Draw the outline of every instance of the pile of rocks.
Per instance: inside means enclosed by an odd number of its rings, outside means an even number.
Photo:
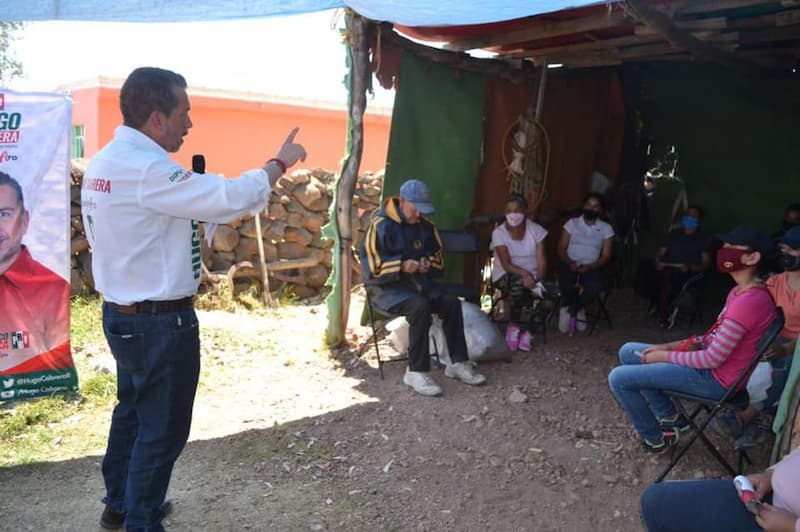
[[[321,228],[328,223],[335,177],[333,173],[323,169],[305,170],[301,169],[281,177],[273,191],[267,209],[260,216],[261,234],[266,262],[270,273],[270,289],[276,290],[286,283],[292,284],[292,290],[297,297],[304,298],[318,294],[330,275],[333,259],[333,240],[323,238]],[[202,282],[215,282],[223,275],[229,275],[235,279],[261,279],[258,245],[259,236],[255,216],[248,216],[230,223],[218,226],[209,246],[206,241],[203,223],[200,228],[203,262],[206,268]],[[80,208],[80,187],[85,167],[85,161],[74,161],[72,173],[72,293],[93,289],[89,246],[83,231]],[[367,226],[371,213],[379,204],[383,179],[383,171],[376,174],[367,173],[359,178],[353,201],[354,246],[358,245]],[[354,278],[359,274],[354,270]]]
[[[82,159],[76,159],[72,161],[70,194],[71,275],[70,279],[72,296],[85,291],[92,291],[94,287],[91,266],[91,255],[88,241],[85,235],[81,213],[81,186],[86,167],[87,161]]]

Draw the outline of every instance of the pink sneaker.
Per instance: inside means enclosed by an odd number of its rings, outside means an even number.
[[[528,331],[524,331],[519,339],[518,348],[521,351],[528,352],[531,350],[531,346],[533,338],[533,335]]]
[[[509,324],[506,330],[505,339],[508,346],[511,351],[516,351],[519,345],[520,329],[517,325],[513,324]]]

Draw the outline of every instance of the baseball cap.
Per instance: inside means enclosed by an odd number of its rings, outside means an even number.
[[[411,202],[418,211],[423,214],[431,214],[435,212],[435,208],[431,202],[431,195],[429,187],[423,182],[419,180],[413,179],[403,183],[400,189],[399,195],[407,201]]]
[[[715,238],[724,243],[745,246],[753,250],[758,251],[764,256],[769,256],[773,253],[775,246],[771,238],[761,230],[750,224],[743,224],[737,226],[728,232],[716,235]]]
[[[800,226],[796,226],[791,229],[784,234],[778,241],[778,243],[786,245],[793,249],[800,249]]]

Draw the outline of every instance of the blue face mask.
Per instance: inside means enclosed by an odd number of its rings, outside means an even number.
[[[700,223],[699,219],[695,217],[686,215],[688,216],[683,216],[681,224],[683,228],[689,230],[693,230],[698,228]]]

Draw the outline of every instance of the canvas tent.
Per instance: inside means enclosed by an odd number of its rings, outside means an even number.
[[[9,20],[60,20],[178,21],[277,16],[349,6],[347,48],[350,62],[349,153],[340,176],[329,235],[336,237],[338,248],[330,306],[329,342],[341,341],[349,305],[352,232],[350,207],[363,139],[360,123],[373,70],[381,82],[398,87],[387,166],[386,191],[393,192],[401,180],[411,176],[428,180],[442,209],[436,222],[458,229],[471,220],[498,212],[507,191],[508,137],[517,118],[532,107],[548,141],[546,172],[533,193],[557,238],[559,211],[575,205],[588,188],[587,177],[596,170],[620,183],[640,179],[646,163],[643,153],[650,142],[679,146],[683,175],[693,199],[707,205],[712,229],[748,218],[765,227],[778,221],[783,204],[800,196],[800,170],[794,156],[800,137],[795,125],[800,114],[800,84],[792,72],[800,55],[800,3],[796,0],[679,0],[465,2],[412,0],[385,2],[288,0],[283,2],[183,0],[155,4],[132,0],[107,3],[96,0],[33,0],[25,2],[0,1],[0,17]],[[496,53],[495,59],[475,59],[462,52],[484,48]],[[409,41],[405,37],[446,43],[446,52]],[[565,68],[548,71],[547,64],[563,63]]]

